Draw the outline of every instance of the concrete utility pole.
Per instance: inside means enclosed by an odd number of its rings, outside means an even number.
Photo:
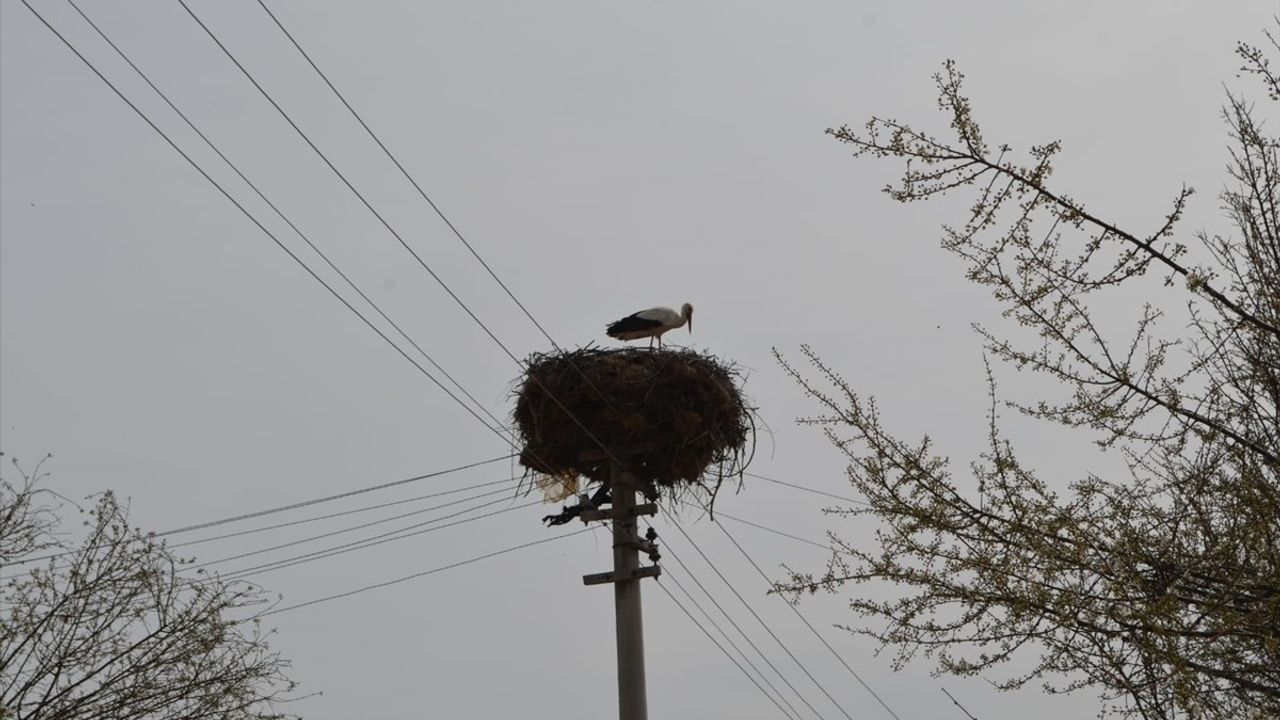
[[[647,710],[640,580],[644,577],[657,577],[661,570],[656,566],[640,567],[638,553],[642,550],[656,558],[655,536],[651,533],[647,540],[642,540],[637,532],[637,516],[656,514],[656,506],[648,503],[637,506],[635,495],[638,484],[620,465],[614,463],[611,469],[610,495],[612,507],[608,511],[590,510],[581,514],[583,522],[612,519],[614,571],[583,576],[586,585],[613,583],[615,589],[616,640],[620,720],[647,720]]]

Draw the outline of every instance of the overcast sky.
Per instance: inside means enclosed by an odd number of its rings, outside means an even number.
[[[930,433],[959,475],[977,450],[985,405],[980,343],[968,324],[999,319],[995,305],[938,246],[938,225],[957,218],[948,204],[897,206],[877,190],[895,177],[896,165],[852,158],[822,130],[884,114],[944,133],[930,77],[947,57],[957,59],[989,140],[1019,148],[1057,138],[1065,142],[1054,183],[1101,214],[1139,230],[1156,228],[1182,182],[1199,188],[1183,229],[1223,228],[1214,197],[1224,177],[1225,137],[1218,115],[1224,84],[1235,82],[1234,42],[1255,39],[1277,9],[1276,1],[998,2],[371,2],[272,0],[271,7],[469,240],[561,345],[606,344],[605,323],[652,304],[698,306],[695,333],[670,336],[746,367],[746,388],[769,426],[752,471],[847,495],[840,456],[815,432],[792,422],[813,410],[769,356],[808,342],[861,391],[878,396],[888,425],[907,439]],[[2,0],[0,21],[0,450],[29,464],[52,451],[48,486],[74,498],[110,488],[131,499],[134,522],[159,531],[501,456],[507,449],[323,290],[136,116],[16,0]],[[290,675],[316,696],[291,708],[310,718],[527,717],[600,718],[614,713],[612,592],[579,579],[610,566],[608,538],[590,533],[272,618],[273,645],[295,662]],[[495,415],[507,417],[519,368],[470,320],[284,122],[176,3],[83,0],[82,8],[344,270]],[[192,7],[403,236],[518,357],[550,346],[368,139],[255,2],[194,0]],[[644,586],[650,717],[777,718],[780,714],[651,582]],[[536,506],[257,578],[289,603],[306,601],[551,536]],[[932,678],[923,659],[894,674],[872,643],[831,627],[852,620],[838,596],[807,599],[800,608],[901,718],[961,717],[939,688],[946,687],[981,719],[1091,716],[1095,698],[995,693],[983,679]],[[688,513],[684,523],[706,554],[855,719],[889,717],[801,625],[710,523]],[[290,246],[301,246],[63,1],[32,3],[159,125]],[[823,516],[824,499],[748,478],[741,493],[721,496],[723,511],[804,537],[870,538],[871,522]],[[1007,431],[1054,486],[1115,465],[1078,438],[1013,419]],[[825,718],[842,716],[766,636],[675,529],[659,521],[662,538]],[[823,551],[738,524],[726,526],[767,571],[821,568]],[[504,462],[326,506],[334,511],[501,479],[514,469]],[[347,518],[188,548],[211,560],[356,524]],[[224,565],[228,570],[373,534],[394,524]]]

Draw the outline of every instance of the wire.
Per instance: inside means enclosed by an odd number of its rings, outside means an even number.
[[[167,547],[172,549],[237,537],[326,520],[378,509],[406,504],[422,500],[445,496],[482,488],[518,482],[519,478],[507,478],[499,480],[383,503],[276,524],[173,544]],[[831,546],[792,534],[717,510],[716,517],[721,517],[783,537],[826,550],[832,550]],[[681,503],[691,508],[702,509],[697,504],[681,500]]]
[[[390,482],[280,506],[221,519],[200,523],[158,533],[155,535],[162,537],[254,518],[323,503],[433,478],[513,458],[514,453],[446,469]]]
[[[668,512],[667,514],[672,523],[713,571],[725,584],[764,629],[814,684],[840,711],[848,720],[852,720],[851,716],[813,675],[751,606],[732,584],[709,559],[693,539],[684,529],[677,519]],[[671,550],[668,543],[667,550]]]
[[[791,717],[772,695],[767,692],[764,688],[705,628],[679,601],[665,586],[661,579],[656,579],[656,584],[668,597],[713,644],[770,700],[784,716]]]
[[[494,422],[493,427],[478,416],[472,408],[464,403],[415,361],[401,348],[392,341],[326,283],[291,251],[287,249],[275,235],[270,232],[222,187],[217,183],[184,152],[130,101],[100,72],[96,68],[41,16],[28,3],[23,3],[56,35],[96,74],[132,108],[198,171],[208,180],[255,224],[261,229],[296,262],[300,265],[364,322],[399,353],[443,390],[447,395],[461,406],[480,423],[514,449],[519,449],[514,439],[514,435],[482,404],[428,354],[376,304],[351,281],[319,248],[266,197],[257,186],[253,183],[194,124],[137,66],[94,22],[72,2],[72,6],[94,29],[143,79],[210,147],[243,180],[282,218],[304,241],[376,311],[404,337],[431,364],[435,367],[484,413]],[[319,150],[292,121],[284,112],[256,82],[217,39],[207,27],[191,11],[184,3],[184,8],[243,72],[296,130],[340,177],[345,183],[346,180]],[[365,201],[366,206],[381,220],[381,216]],[[514,357],[500,341],[499,344],[514,361]],[[406,244],[406,248],[422,263],[421,259]],[[536,453],[530,452],[534,460],[538,460]],[[348,187],[355,193],[355,188],[347,182]],[[470,314],[470,310],[463,304],[464,309]],[[357,191],[357,195],[364,202],[363,197]],[[454,295],[453,297],[461,304],[461,300]],[[384,219],[382,223],[391,229]],[[478,318],[472,314],[473,319],[480,322]],[[483,328],[488,332],[487,327],[480,323]],[[489,333],[492,338],[497,341],[493,334]]]
[[[461,492],[502,483],[516,482],[511,478],[465,488],[461,488],[319,516],[180,543],[169,545],[171,549],[308,523],[404,503]],[[435,477],[462,469],[466,469],[514,456],[494,459],[402,480],[370,487],[334,496],[328,496],[281,507],[209,522],[151,535],[157,537],[233,522],[240,520],[316,504],[357,494],[368,492],[427,478]],[[73,549],[37,557],[11,561],[11,566],[58,558],[78,552]]]
[[[896,720],[902,720],[897,714],[881,697],[844,659],[813,626],[794,605],[779,596],[782,601],[787,605],[823,645],[827,648],[862,687],[867,690],[886,711]],[[716,525],[755,569],[771,588],[774,587],[773,583],[760,567],[724,527],[720,523]]]
[[[416,573],[388,581],[288,606],[273,609],[254,615],[250,620],[291,611],[318,604],[405,582],[414,579],[471,564],[494,557],[530,547],[560,540],[590,531],[594,528],[588,527],[574,532],[534,541],[496,551],[447,565]]]
[[[486,427],[492,430],[470,407],[463,403],[437,379],[379,329],[293,252],[224,187],[220,184],[132,101],[56,28],[26,0],[21,0],[23,5],[82,62],[196,171],[315,280],[424,375]],[[174,534],[282,511],[348,496],[362,491],[354,491],[320,499],[195,525],[164,532],[164,534]],[[368,491],[401,483],[397,482],[363,490]],[[500,438],[514,447],[512,440],[499,434]],[[413,478],[402,482],[408,482],[423,478]],[[515,455],[508,455],[500,459],[507,459]],[[30,563],[38,558],[24,560]]]
[[[21,0],[24,6],[125,103],[248,219],[339,301],[458,404],[489,429],[494,429],[384,333],[327,283],[179,146],[127,97],[82,53],[26,0]],[[183,1],[179,0],[181,5],[294,128],[368,208],[467,313],[504,351],[517,365],[524,366],[510,351],[404,241],[305,135]],[[354,544],[240,571],[233,576],[243,577],[360,549],[496,514],[490,514],[405,535],[380,539],[369,538],[361,544]],[[282,511],[352,495],[359,490],[334,496],[167,531],[163,535],[190,531]],[[623,465],[579,419],[569,413],[586,434],[617,464]],[[496,434],[514,447],[514,443],[494,430]],[[568,411],[558,399],[550,395],[563,410]],[[504,512],[518,508],[507,508]]]
[[[941,691],[971,720],[978,720],[978,718],[971,713],[948,691],[944,687],[940,687]]]
[[[440,365],[369,297],[311,241],[309,237],[291,220],[207,137],[133,61],[73,0],[66,1],[97,33],[182,120],[224,161],[275,213],[284,222],[353,290],[387,322],[435,368],[494,423],[490,430],[505,429],[501,421],[497,418],[448,372]]]
[[[261,554],[351,532],[452,506],[501,493],[505,494],[511,492],[506,488],[500,488],[453,501],[384,518],[293,541],[189,566],[185,569],[190,570]],[[500,502],[500,500],[465,509],[456,513],[427,521],[431,523],[452,517]],[[409,527],[417,527],[420,525],[413,525]]]
[[[216,536],[167,545],[171,549],[242,536],[330,519],[387,507],[400,505],[427,499],[444,496],[495,485],[519,482],[515,477],[483,483],[468,487],[460,488],[383,503],[282,523]]]
[[[723,517],[770,533],[816,547],[828,550],[834,550],[831,546],[788,533],[751,521],[726,513],[717,508],[714,515],[713,521],[717,518]],[[703,510],[703,507],[695,503],[684,500],[676,500],[682,504],[694,509]]]
[[[558,352],[563,349],[500,277],[434,201],[429,196],[338,89],[278,18],[262,0],[257,0],[259,4],[276,25],[371,138],[436,214],[507,295]],[[572,358],[565,356],[570,364],[607,404],[613,406],[609,397],[600,391],[591,378],[580,370]]]
[[[493,279],[554,347],[560,347],[543,326],[500,278],[492,268],[424,190],[331,81],[278,18],[262,0],[257,2],[277,26],[372,139],[414,188],[471,254],[484,268]]]
[[[539,504],[541,499],[532,502],[511,507],[437,526],[405,533],[405,531],[433,523],[443,518],[418,523],[397,530],[325,549],[231,572],[220,576],[222,580],[237,579],[294,566],[343,554],[456,526]],[[491,505],[502,501],[496,501],[481,506]]]
[[[340,295],[313,270],[309,267],[273,233],[268,229],[255,217],[221,185],[216,181],[202,168],[184,151],[162,130],[149,118],[112,83],[100,70],[90,61],[64,36],[55,28],[26,0],[20,0],[25,7],[44,25],[96,75],[123,101],[132,109],[177,152],[200,174],[222,194],[256,226],[266,234],[284,251],[298,264],[305,270],[318,282],[323,286],[337,299],[382,338],[419,370],[423,374],[460,405],[470,414],[487,427],[491,427],[468,406],[450,391],[444,385],[393,341],[380,330],[362,314],[347,300]],[[313,149],[352,191],[362,202],[383,224],[424,268],[459,305],[489,336],[512,360],[523,367],[525,366],[488,328],[470,309],[426,263],[421,258],[386,221],[376,210],[354,187],[328,159],[310,140],[283,110],[257,82],[221,42],[198,17],[191,10],[184,0],[179,0],[179,3],[197,23],[223,51],[251,82],[280,113],[299,134]],[[260,516],[272,512],[278,512],[314,503],[302,503],[297,505],[284,507],[256,513],[252,513],[237,517],[196,526],[192,526],[185,528],[180,528],[162,534],[173,534],[224,523]],[[448,525],[432,528],[407,535],[399,537],[382,540],[360,547],[354,547],[336,552],[324,556],[326,557],[356,549],[359,549],[395,539],[399,539],[413,535],[436,530],[463,522],[480,519],[497,513],[490,513],[490,514],[473,518]],[[570,416],[597,445],[616,463],[620,466],[624,466],[610,450],[596,439],[589,429],[584,426],[576,417],[569,413]],[[322,502],[331,499],[335,499],[339,497],[345,497],[360,491],[354,491],[351,493],[346,493],[336,496],[319,500],[314,502]],[[568,413],[568,411],[559,400],[549,393],[549,396]],[[243,571],[238,575],[241,577],[248,575],[252,571],[258,570],[256,568],[251,568],[247,571]],[[344,597],[348,595],[363,591],[362,589],[328,599],[336,599],[336,597]],[[506,509],[498,512],[504,512],[522,507],[526,507],[529,505],[525,505]],[[680,527],[678,522],[673,519],[673,523],[684,533],[683,528]],[[495,430],[496,433],[506,441],[511,441]],[[411,578],[403,578],[403,579],[382,585],[383,586]],[[780,642],[770,629],[770,634],[781,644]],[[319,601],[312,601],[309,605],[325,600],[323,599]],[[695,549],[698,549],[700,555],[702,554],[700,549],[694,544]],[[742,599],[735,589],[734,591],[735,595]],[[279,567],[286,567],[289,565],[279,565],[276,569]],[[422,573],[418,575],[425,574],[436,571],[427,571],[427,573]],[[823,693],[830,697],[823,688]],[[552,539],[550,539],[539,542],[546,542]],[[372,586],[368,589],[381,586]],[[838,498],[844,500],[849,500],[846,498]],[[577,532],[585,532],[585,529]],[[820,491],[810,491],[814,493]],[[752,610],[753,615],[755,615],[754,610]],[[413,478],[417,480],[422,478]],[[822,495],[827,493],[818,493]],[[723,526],[720,526],[723,532]],[[693,539],[689,538],[691,543]],[[299,564],[295,562],[290,564]],[[732,591],[732,585],[729,585]],[[750,605],[747,606],[750,611]],[[765,629],[768,630],[767,624]],[[703,558],[706,559],[704,553]],[[800,489],[807,489],[801,487]],[[287,609],[294,609],[292,607]],[[848,717],[847,713],[844,714]]]
[[[717,518],[723,517],[779,536],[787,538],[819,548],[829,550],[833,549],[830,545],[821,543],[781,531],[738,517],[723,512],[717,509],[715,514]]]
[[[801,701],[814,715],[821,719],[822,715],[792,683],[787,679],[732,618],[724,608],[711,594],[673,550],[669,542],[664,546],[664,551],[672,557],[689,576],[703,593],[746,641],[751,648],[761,657],[768,666]],[[783,702],[799,717],[799,713],[783,698]],[[773,692],[778,692],[775,687]],[[768,683],[772,689],[772,683]],[[779,698],[783,696],[779,692]],[[760,616],[756,616],[758,621]],[[766,683],[770,682],[766,678]]]
[[[410,524],[400,528],[357,540],[294,556],[228,572],[223,575],[224,579],[231,576],[240,577],[292,566],[339,555],[430,532],[490,517],[534,504],[530,503],[512,507],[422,530],[417,529],[501,503],[503,499],[498,499],[460,510],[444,516]]]
[[[324,259],[327,264],[347,282],[350,287],[354,290],[389,323],[434,366],[461,391],[494,422],[494,426],[490,426],[473,411],[442,385],[423,368],[373,325],[348,302],[340,296],[326,283],[322,280],[293,253],[289,250],[255,218],[250,214],[224,189],[219,185],[171,140],[113,85],[99,71],[41,16],[27,3],[28,8],[83,61],[128,104],[176,150],[243,212],[246,216],[263,230],[279,246],[341,301],[403,356],[425,374],[453,399],[457,402],[483,425],[488,429],[496,434],[515,449],[516,447],[513,439],[502,435],[498,429],[503,427],[501,422],[496,418],[463,387],[437,363],[388,316],[366,295],[321,251],[310,240],[307,236],[274,205],[256,185],[252,183],[208,137],[183,113],[176,106],[141,70],[83,11],[70,0],[67,0],[72,6],[94,29],[143,79],[188,125],[194,131],[224,160],[258,195],[265,202],[318,254]],[[196,528],[192,527],[173,532],[178,532]],[[190,9],[184,6],[190,14]],[[196,18],[198,24],[200,19]],[[354,191],[354,187],[350,188]]]
[[[424,351],[343,273],[194,124],[105,33],[72,0],[67,0],[82,18],[110,45],[130,66],[318,255],[430,362],[496,423],[496,429],[477,416],[477,420],[501,437],[501,431],[497,429],[505,427]],[[239,61],[183,0],[178,1],[193,19],[299,135],[427,271],[511,359],[523,367],[524,363],[515,356],[421,258],[411,247],[410,248],[400,235],[346,178],[328,158],[310,139],[283,109]],[[277,26],[321,77],[348,110],[425,200],[426,200],[477,260],[554,346],[560,347],[543,327],[448,219],[301,46],[296,39],[262,0],[258,0],[260,5]],[[192,161],[176,144],[156,126],[78,51],[24,0],[24,4],[105,82],[194,167],[230,199],[251,220],[262,229],[299,263],[302,262],[288,250],[217,183]],[[866,504],[849,498],[811,489],[750,472],[747,474],[760,479],[849,502]],[[475,413],[441,385],[440,387],[474,416]],[[369,322],[343,299],[338,297],[363,320]],[[608,448],[600,444],[601,450],[612,456]],[[403,351],[393,343],[390,344],[403,354]],[[384,334],[383,338],[391,342]],[[610,458],[618,462],[616,457]]]
[[[867,502],[818,490],[793,483],[746,471],[745,475],[772,483],[800,490],[806,492],[864,506],[870,506]]]
[[[254,77],[208,26],[193,12],[185,0],[177,0],[183,8],[259,92],[330,169],[408,252],[419,264],[454,301],[517,366],[524,370],[528,366],[514,354],[404,239],[297,124]],[[624,465],[611,450],[598,440],[589,428],[535,375],[530,377],[548,396],[583,432],[594,443],[614,462],[620,465]],[[609,403],[608,398],[596,387],[596,392]]]
[[[360,549],[381,543],[372,541],[455,517],[503,502],[503,498],[467,508],[451,514],[406,526],[390,532],[315,552],[271,562],[234,572],[229,575],[241,573],[254,574],[259,570],[280,569],[272,566],[278,565],[282,568],[306,562],[310,559],[320,559],[345,552],[345,548]],[[506,487],[455,501],[339,530],[233,556],[182,567],[182,571],[195,570],[212,565],[276,550],[365,528],[374,525],[454,505],[471,500],[509,491]],[[177,547],[242,535],[340,516],[375,508],[422,499],[421,497],[378,505],[287,523],[183,543],[172,546]],[[448,527],[537,504],[537,501],[442,526]],[[45,556],[51,558],[78,552],[73,550],[55,555]],[[456,493],[470,488],[463,488],[433,495]],[[515,481],[507,478],[499,483],[510,483]],[[481,487],[495,483],[484,483]],[[412,533],[406,537],[422,533]],[[391,540],[400,539],[392,536]]]
[[[741,628],[698,580],[689,569],[670,549],[668,544],[664,549],[675,559],[682,569],[748,644],[783,681],[804,703],[805,700],[751,640]],[[777,696],[795,718],[801,718],[800,713],[731,639],[725,632],[697,602],[688,591],[674,576],[670,576],[672,580],[691,602],[724,637],[726,641],[741,655],[743,659],[760,677]],[[806,702],[812,712],[821,719],[821,715]]]
[[[208,26],[195,14],[184,0],[178,0],[180,5],[279,114],[330,169],[456,303],[522,371],[528,366],[515,355],[421,257],[357,189],[254,77]],[[592,432],[535,374],[529,376],[610,460],[620,466],[625,464],[606,446]],[[319,74],[319,69],[273,14],[263,4],[264,8]],[[372,131],[321,72],[323,78],[372,136]],[[421,188],[409,177],[412,183],[447,223],[452,226]],[[612,401],[588,378],[583,376],[598,395],[611,405]],[[497,280],[496,275],[454,228],[459,237]],[[534,321],[555,347],[560,348],[535,319]],[[506,286],[498,280],[511,297],[524,308]],[[373,135],[376,142],[390,155],[385,146]],[[403,170],[403,166],[392,156],[393,162]],[[526,311],[532,321],[533,316]]]
[[[490,426],[465,404],[419,363],[411,357],[317,274],[251,213],[205,170],[198,164],[130,100],[85,56],[75,46],[26,0],[20,0],[25,7],[147,124],[159,135],[248,219],[261,230],[300,266],[372,330],[382,338],[432,382],[485,426]],[[499,433],[500,438],[514,447],[514,442]]]
[[[265,89],[218,37],[191,9],[185,0],[178,0],[179,4],[260,93],[330,169],[428,273],[472,319],[492,339],[518,364],[523,364],[488,327],[400,235],[385,218],[347,178]]]

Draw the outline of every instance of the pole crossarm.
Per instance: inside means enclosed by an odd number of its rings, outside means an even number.
[[[642,567],[622,573],[612,571],[583,575],[584,585],[594,585],[636,580],[646,577],[658,577],[662,574],[660,567],[655,565]]]
[[[616,507],[609,510],[591,510],[583,511],[579,516],[583,522],[610,520],[632,518],[642,515],[652,516],[657,514],[657,506],[652,503],[644,503],[635,506],[623,515],[621,509]]]

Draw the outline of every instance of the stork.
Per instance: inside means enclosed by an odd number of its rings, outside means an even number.
[[[622,340],[633,340],[647,337],[650,338],[650,349],[653,349],[653,339],[657,339],[658,348],[662,348],[662,335],[671,330],[687,325],[691,334],[693,306],[686,302],[679,313],[668,307],[657,307],[640,311],[607,325],[607,335]]]

